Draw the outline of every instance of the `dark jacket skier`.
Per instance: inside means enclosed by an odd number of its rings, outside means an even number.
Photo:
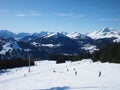
[[[101,71],[99,71],[99,78],[101,75]]]

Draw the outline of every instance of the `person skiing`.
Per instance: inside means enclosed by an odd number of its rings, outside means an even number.
[[[26,74],[24,74],[24,77],[26,77]]]
[[[77,71],[75,71],[75,75],[77,75]]]
[[[74,72],[76,70],[74,67]]]
[[[101,75],[101,71],[99,71],[99,76],[98,74],[99,78]]]
[[[77,72],[75,68],[73,69],[75,73],[75,75],[77,75]]]
[[[53,70],[54,74],[56,71],[54,67]]]
[[[68,71],[69,71],[68,67],[67,70]]]

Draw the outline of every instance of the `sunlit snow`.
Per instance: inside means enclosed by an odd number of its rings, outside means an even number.
[[[0,73],[0,90],[120,90],[120,80],[119,75],[120,77],[120,65],[118,64],[103,63],[97,62],[93,63],[90,59],[86,59],[86,60],[74,62],[70,62],[70,61],[63,64],[57,64],[53,61],[40,61],[36,62],[36,65],[31,67],[31,72],[28,72],[28,67],[19,68],[9,69],[4,73]],[[101,72],[101,76],[99,78],[99,71]]]

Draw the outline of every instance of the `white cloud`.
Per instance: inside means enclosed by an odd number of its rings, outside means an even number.
[[[32,16],[45,16],[43,14],[37,13],[32,13],[28,15]]]
[[[56,13],[58,14],[53,14],[57,16],[66,17],[77,18],[81,18],[85,16],[86,15],[80,14],[68,13]]]
[[[54,15],[61,16],[75,16],[75,14],[71,13],[58,13]]]
[[[29,16],[45,16],[43,14],[37,13],[18,13],[14,15],[20,17]]]
[[[14,16],[22,17],[27,16],[27,14],[17,14]]]
[[[0,9],[0,16],[14,16],[19,17],[32,16],[44,16],[44,14],[40,13],[41,12],[31,11],[11,11],[3,9]]]

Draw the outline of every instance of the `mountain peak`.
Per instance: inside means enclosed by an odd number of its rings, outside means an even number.
[[[14,33],[11,32],[7,30],[0,30],[0,36],[4,36],[9,37],[14,36]]]
[[[83,39],[87,37],[85,34],[82,34],[78,32],[75,32],[71,34],[66,35],[70,38],[77,39]]]
[[[97,31],[95,31],[93,32],[88,34],[88,36],[94,39],[105,38],[109,38],[113,37],[117,38],[120,37],[120,33],[114,29],[112,28],[104,28]]]
[[[56,33],[52,33],[44,37],[45,38],[51,38],[49,37],[57,38],[62,37],[66,37],[63,33],[55,32]]]
[[[104,28],[98,31],[98,32],[102,32],[106,33],[111,32],[117,32],[114,28],[110,27],[112,28]]]

